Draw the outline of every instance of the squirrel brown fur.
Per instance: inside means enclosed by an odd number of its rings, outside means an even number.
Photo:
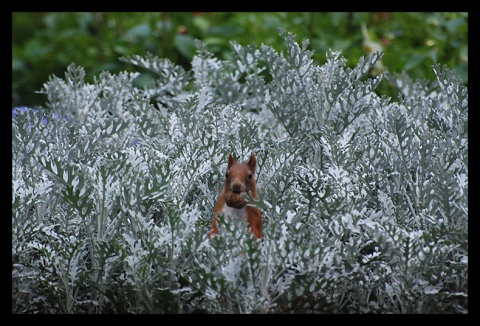
[[[214,210],[212,226],[208,235],[209,238],[218,232],[219,225],[218,216],[219,214],[242,221],[246,220],[248,228],[257,239],[262,238],[262,220],[261,211],[251,203],[247,202],[245,195],[248,193],[253,199],[258,200],[258,196],[255,176],[256,162],[256,156],[252,153],[248,161],[243,163],[237,162],[230,153],[228,159],[228,164],[225,181],[222,191],[217,200]]]

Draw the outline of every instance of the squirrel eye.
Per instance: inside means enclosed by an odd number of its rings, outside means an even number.
[[[248,177],[250,178],[248,179],[252,179],[253,175],[252,173],[249,173]]]

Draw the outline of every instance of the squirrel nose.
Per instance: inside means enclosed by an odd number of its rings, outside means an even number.
[[[231,185],[231,189],[233,192],[240,193],[242,190],[242,184],[240,183],[232,183]]]

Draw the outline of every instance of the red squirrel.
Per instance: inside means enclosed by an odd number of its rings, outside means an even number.
[[[246,221],[249,229],[257,239],[262,238],[262,219],[260,210],[257,207],[249,205],[244,196],[248,192],[256,201],[258,198],[255,175],[256,161],[256,156],[252,153],[248,161],[244,163],[237,162],[230,153],[228,159],[228,166],[223,189],[218,199],[214,208],[213,220],[211,229],[208,235],[209,238],[218,232],[218,215],[222,214],[226,217],[234,218],[238,221]]]

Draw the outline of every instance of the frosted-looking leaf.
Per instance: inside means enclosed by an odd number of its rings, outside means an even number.
[[[77,176],[75,176],[71,183],[74,191],[76,191],[77,187],[79,183],[79,177]]]
[[[244,66],[240,60],[237,60],[237,65],[239,69],[239,72],[245,72],[246,68],[245,70],[246,67],[245,64]]]
[[[58,171],[57,166],[55,162],[56,161],[51,161],[50,164],[51,169],[54,174],[58,174]]]
[[[113,130],[114,124],[112,121],[109,126],[107,128],[107,134],[111,134]]]
[[[288,210],[286,214],[286,223],[289,224],[290,224],[295,216],[295,212],[291,210]]]
[[[69,175],[68,176],[68,171],[67,169],[63,171],[63,180],[67,183],[68,183]]]
[[[198,105],[197,110],[202,110],[208,105],[212,102],[212,97],[211,90],[207,87],[203,87],[199,90],[198,97],[199,101]]]

